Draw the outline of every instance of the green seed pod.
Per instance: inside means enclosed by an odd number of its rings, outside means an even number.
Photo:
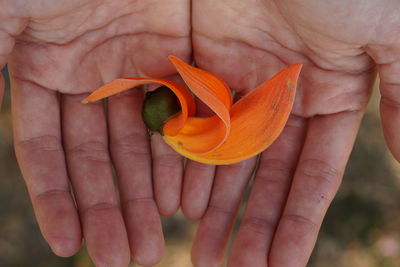
[[[142,115],[144,122],[148,128],[151,133],[157,132],[163,135],[163,127],[166,122],[171,118],[177,115],[181,110],[180,106],[179,101],[176,96],[169,88],[165,86],[161,86],[155,90],[146,93],[144,102],[142,110]]]

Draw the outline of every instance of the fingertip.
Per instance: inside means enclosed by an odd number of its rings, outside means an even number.
[[[80,250],[82,243],[80,239],[69,239],[64,238],[60,239],[56,239],[49,242],[50,247],[55,254],[60,257],[70,257],[77,253]]]
[[[220,238],[219,234],[216,234],[218,230],[213,227],[207,226],[214,223],[208,219],[208,221],[203,219],[201,223],[198,228],[193,244],[191,251],[191,260],[194,266],[199,267],[217,267],[221,266],[224,258],[225,246],[221,243],[225,243]],[[219,232],[224,232],[223,230]]]
[[[123,259],[119,258],[115,258],[111,261],[106,260],[106,261],[97,260],[93,260],[95,266],[98,267],[111,267],[109,266],[116,267],[126,267],[130,265],[130,261],[131,261],[130,257],[126,257]]]
[[[204,210],[205,209],[192,206],[188,201],[182,201],[182,212],[186,219],[190,220],[191,221],[196,221],[201,219],[204,213]]]
[[[202,218],[208,206],[210,198],[216,170],[216,166],[204,164],[189,160],[186,165],[184,175],[184,181],[183,185],[181,205],[184,216],[188,219],[193,221],[198,220]]]
[[[218,257],[213,257],[212,255],[208,255],[203,253],[196,248],[193,248],[191,252],[191,260],[194,266],[199,267],[218,267],[222,265],[222,259],[216,258]]]
[[[146,240],[137,240],[131,247],[131,255],[135,262],[142,266],[153,266],[160,262],[164,255],[165,251],[165,243],[162,232],[161,225],[161,221],[159,229],[155,229],[152,231],[145,231]]]
[[[91,259],[92,257],[93,262],[96,267],[111,267],[109,266],[116,267],[125,267],[129,266],[131,261],[131,257],[129,251],[123,250],[122,251],[118,251],[118,253],[109,253],[111,254],[103,253],[105,254],[90,253]]]
[[[175,215],[179,208],[179,204],[174,203],[170,202],[168,203],[164,201],[157,201],[158,210],[160,215],[164,217],[171,217]]]
[[[164,254],[165,244],[162,229],[161,220],[155,203],[153,199],[148,198],[129,202],[129,205],[125,205],[125,219],[128,230],[130,248],[130,252],[133,260],[142,266],[152,266],[158,263],[162,258]]]
[[[161,246],[158,242],[155,242],[154,244],[146,246],[141,249],[139,249],[135,252],[132,253],[132,257],[135,261],[137,263],[142,266],[146,267],[150,267],[155,265],[161,261],[164,255],[165,251],[165,248],[164,243],[163,241]]]
[[[167,217],[171,217],[176,213],[180,206],[183,175],[183,158],[175,152],[163,141],[161,137],[157,135],[152,135],[151,142],[153,161],[153,172],[154,194],[157,205],[160,215]]]

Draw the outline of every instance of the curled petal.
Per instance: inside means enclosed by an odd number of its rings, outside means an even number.
[[[230,134],[231,126],[230,111],[232,103],[232,98],[230,89],[223,80],[211,73],[201,69],[191,66],[174,56],[170,56],[169,58],[186,84],[196,96],[210,108],[217,115],[210,118],[189,118],[180,132],[172,138],[167,133],[164,139],[168,139],[168,143],[173,143],[182,149],[198,154],[206,153],[216,149],[224,143]],[[165,126],[168,127],[168,121]]]
[[[296,64],[289,67],[276,75],[271,79],[262,84],[233,105],[230,113],[231,119],[231,130],[229,135],[225,142],[217,148],[207,153],[198,154],[196,149],[184,149],[178,142],[179,133],[174,139],[164,135],[164,140],[179,153],[190,159],[201,162],[211,164],[229,164],[241,161],[254,156],[266,149],[278,136],[283,129],[288,118],[294,102],[297,81],[302,65]],[[218,135],[218,130],[206,132],[210,135]]]
[[[164,133],[170,136],[176,135],[183,127],[186,121],[189,116],[194,116],[196,110],[196,106],[194,100],[192,96],[181,84],[171,81],[159,79],[131,78],[121,78],[106,84],[99,88],[81,102],[86,103],[92,102],[111,96],[144,84],[161,84],[166,86],[174,92],[178,99],[180,103],[182,111],[179,115],[175,117],[168,121],[169,127],[167,128],[164,127]]]

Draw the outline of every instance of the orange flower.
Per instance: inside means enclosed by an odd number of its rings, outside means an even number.
[[[181,110],[177,115],[167,120],[163,126],[163,139],[176,151],[182,155],[193,160],[205,163],[218,165],[235,163],[253,157],[267,148],[280,134],[288,118],[294,102],[297,81],[302,65],[298,64],[290,66],[262,84],[232,105],[231,91],[224,81],[212,74],[204,70],[190,66],[176,57],[170,56],[169,58],[191,91],[217,115],[207,118],[195,117],[196,107],[192,96],[181,84],[171,81],[158,79],[134,78],[127,78],[117,79],[99,88],[86,98],[83,103],[92,102],[144,84],[158,83],[168,87],[175,94],[179,101]]]

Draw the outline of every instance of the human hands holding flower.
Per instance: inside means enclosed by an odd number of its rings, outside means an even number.
[[[2,55],[11,51],[14,36],[18,36],[9,64],[13,88],[13,109],[16,151],[34,206],[43,235],[58,255],[69,256],[79,249],[82,233],[94,262],[99,265],[125,266],[131,253],[140,264],[149,265],[158,261],[162,253],[162,236],[151,184],[152,173],[158,209],[162,215],[172,215],[179,206],[183,169],[182,158],[178,156],[155,135],[151,140],[153,170],[151,174],[150,148],[146,130],[140,118],[140,109],[143,97],[139,90],[109,99],[106,113],[101,104],[83,105],[79,101],[95,88],[118,77],[165,77],[175,73],[166,56],[172,54],[188,61],[193,45],[195,64],[218,75],[241,96],[290,64],[305,63],[292,115],[282,135],[261,157],[247,209],[230,257],[229,266],[304,266],[313,247],[322,218],[337,189],[367,101],[374,76],[374,60],[378,65],[382,80],[382,114],[387,140],[396,157],[400,158],[395,134],[398,128],[396,90],[399,82],[395,75],[399,60],[398,21],[387,14],[399,7],[394,3],[367,4],[363,1],[324,3],[313,1],[223,1],[193,0],[190,22],[190,3],[186,1],[119,1],[59,2],[55,7],[49,0],[41,6],[6,4],[1,14],[11,22],[0,32],[6,33],[0,49]],[[218,167],[189,161],[186,168],[181,205],[186,216],[191,219],[202,218],[192,253],[195,266],[215,266],[220,263],[241,196],[257,162],[254,158],[238,164]],[[121,196],[122,214],[118,208],[111,176],[108,146],[116,170]],[[70,179],[78,207],[77,212],[68,188]],[[358,11],[356,23],[351,15]]]

